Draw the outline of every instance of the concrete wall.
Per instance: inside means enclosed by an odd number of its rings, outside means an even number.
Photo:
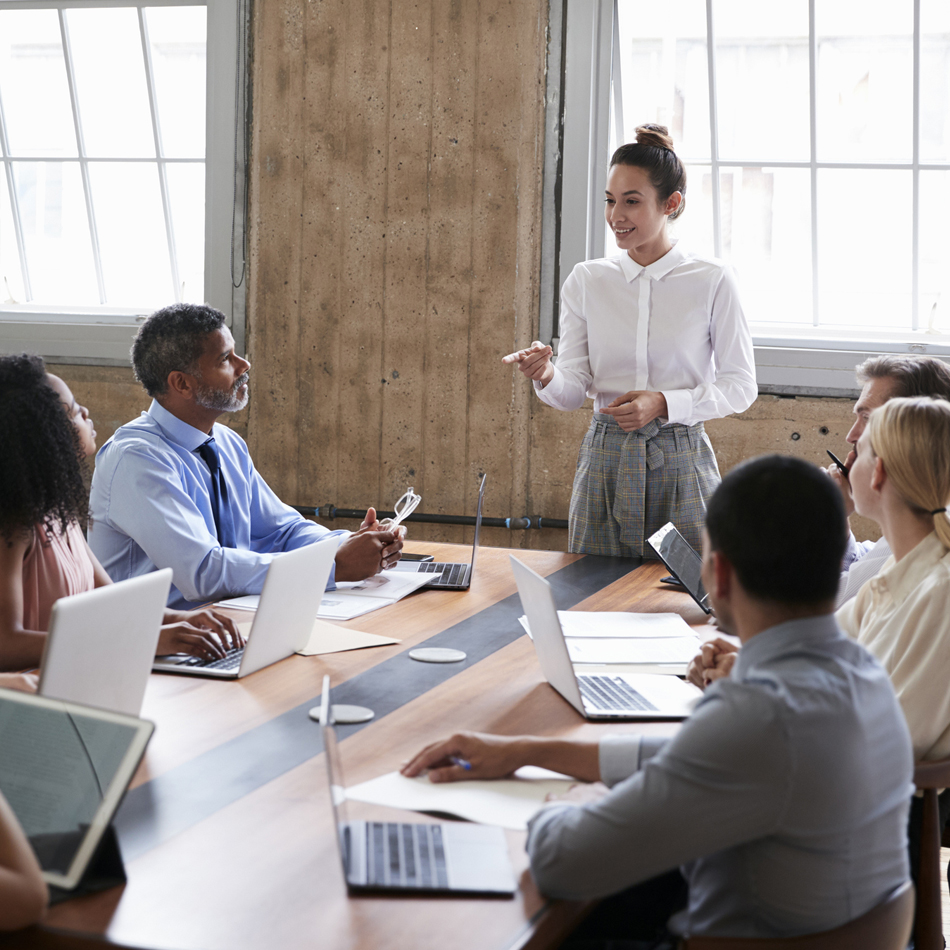
[[[282,498],[293,505],[388,506],[411,484],[422,493],[426,512],[473,513],[478,474],[489,473],[486,515],[565,518],[579,442],[589,421],[589,409],[564,414],[540,405],[518,373],[499,364],[499,356],[535,338],[538,308],[546,0],[268,0],[253,7],[253,114],[248,321],[249,357],[253,362],[250,406],[229,421],[247,438],[259,468]],[[769,451],[790,451],[824,464],[826,446],[841,454],[850,420],[851,401],[761,397],[747,414],[708,425],[723,471],[743,458]],[[56,367],[92,412],[101,442],[149,403],[127,369]],[[484,543],[564,549],[567,532],[490,529]],[[415,538],[468,540],[469,529],[412,525]]]

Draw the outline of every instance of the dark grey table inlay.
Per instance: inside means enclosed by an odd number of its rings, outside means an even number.
[[[320,729],[308,716],[308,710],[319,703],[318,695],[279,716],[236,737],[128,792],[114,820],[125,860],[134,859],[323,751]],[[523,611],[517,593],[434,635],[418,646],[464,649],[468,659],[457,664],[429,664],[414,662],[405,651],[338,685],[332,692],[332,702],[368,706],[377,713],[373,723],[525,634],[518,620]],[[638,567],[640,560],[587,556],[549,575],[559,609],[568,609]],[[341,740],[372,723],[338,727]]]

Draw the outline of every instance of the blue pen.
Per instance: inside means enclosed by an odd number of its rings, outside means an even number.
[[[461,767],[467,771],[471,770],[472,766],[470,762],[458,756],[450,756],[450,761],[455,765]]]

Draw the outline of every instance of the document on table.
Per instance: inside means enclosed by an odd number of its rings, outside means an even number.
[[[682,664],[684,668],[699,651],[702,643],[696,635],[686,637],[648,639],[642,638],[607,638],[603,639],[585,638],[566,638],[570,660],[576,664],[636,664],[640,665],[657,664]]]
[[[678,638],[694,635],[692,630],[678,613],[636,613],[616,611],[594,612],[570,611],[558,611],[558,618],[565,637],[616,638]],[[518,618],[530,637],[531,633],[526,616]]]
[[[336,591],[326,591],[317,614],[319,619],[348,620],[396,602],[427,584],[432,578],[430,574],[385,570],[370,578],[357,582],[338,582]]]
[[[306,646],[296,653],[306,656],[326,654],[399,643],[400,641],[393,638],[370,634],[365,632],[343,627],[317,619],[314,623],[310,638]]]
[[[386,570],[366,580],[355,582],[338,582],[336,590],[326,592],[317,613],[317,618],[345,621],[399,601],[404,597],[424,586],[432,579],[432,574]],[[256,610],[260,599],[259,595],[248,595],[221,601],[214,606],[250,610]]]
[[[516,830],[526,830],[528,822],[543,805],[548,794],[561,795],[577,780],[532,765],[516,770],[512,779],[463,781],[455,783],[432,784],[426,776],[407,778],[395,771],[347,789],[346,797],[351,800],[421,812],[441,812],[476,822]]]

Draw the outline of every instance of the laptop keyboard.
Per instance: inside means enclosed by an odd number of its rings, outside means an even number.
[[[448,889],[448,882],[441,826],[428,824],[366,822],[366,863],[368,884],[433,889]]]
[[[658,709],[621,678],[601,675],[584,675],[577,678],[582,696],[586,703],[596,710],[613,711],[648,711]]]
[[[229,672],[237,670],[240,666],[244,651],[244,647],[229,650],[225,656],[216,660],[210,661],[206,661],[198,657],[191,657],[178,665],[182,666],[199,667],[202,669],[210,669]]]
[[[428,573],[441,574],[441,578],[435,578],[426,586],[456,586],[463,582],[468,565],[459,563],[421,562],[418,571]]]

